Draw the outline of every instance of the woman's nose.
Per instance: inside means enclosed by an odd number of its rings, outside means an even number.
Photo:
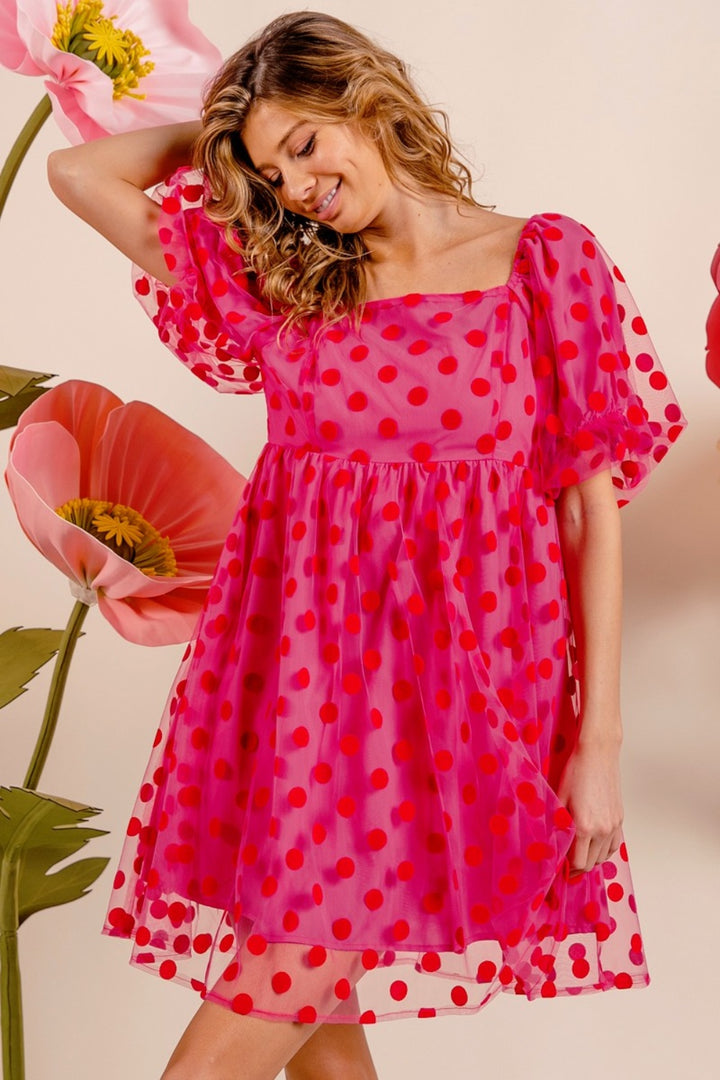
[[[298,165],[294,165],[285,168],[285,193],[288,200],[301,205],[306,209],[316,186],[316,178],[308,169]]]

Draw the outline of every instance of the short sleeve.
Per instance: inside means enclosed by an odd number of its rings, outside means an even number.
[[[204,210],[204,187],[201,173],[183,167],[156,189],[152,197],[162,206],[158,232],[167,265],[178,282],[169,287],[137,267],[133,267],[134,293],[157,328],[161,340],[197,377],[218,391],[244,394],[263,390],[261,349],[263,336],[277,333],[277,316],[272,315],[260,297],[250,275],[246,273],[241,254],[229,247],[222,227],[210,220]]]
[[[643,487],[652,469],[660,462],[686,423],[624,278],[588,228],[561,214],[544,214],[532,220],[533,227],[525,231],[524,253],[527,262],[532,309],[531,323],[534,340],[537,404],[534,455],[542,487],[555,499],[564,487],[583,481],[609,467],[620,506]]]

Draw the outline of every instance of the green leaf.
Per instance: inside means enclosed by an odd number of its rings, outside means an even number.
[[[0,430],[4,430],[15,426],[25,409],[50,388],[38,385],[55,376],[51,374],[0,365]]]
[[[109,860],[105,858],[87,858],[49,874],[53,866],[82,849],[94,837],[105,835],[107,831],[81,827],[82,823],[102,811],[95,808],[20,788],[0,788],[0,930],[13,930],[37,911],[71,902],[87,894],[90,887],[103,871]]]
[[[16,426],[21,415],[35,400],[47,392],[49,388],[33,387],[22,391],[16,395],[0,399],[0,430],[5,430]]]
[[[29,628],[25,629],[14,627],[0,634],[0,709],[26,691],[26,685],[37,673],[40,667],[47,663],[58,652],[64,631],[39,628]]]
[[[14,397],[29,388],[34,387],[50,378],[56,377],[52,374],[0,365],[0,397]]]

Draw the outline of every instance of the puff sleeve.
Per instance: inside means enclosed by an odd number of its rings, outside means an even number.
[[[624,505],[645,483],[651,470],[660,462],[686,423],[625,280],[589,229],[565,215],[539,215],[526,237],[525,252],[529,265],[537,408],[534,454],[542,486],[555,499],[563,489],[610,467],[619,505]]]
[[[202,173],[183,167],[154,191],[153,198],[162,205],[158,231],[167,265],[178,282],[169,287],[137,267],[133,267],[133,283],[135,295],[157,328],[161,340],[197,377],[218,391],[243,394],[259,392],[263,389],[261,351],[264,336],[277,333],[278,315],[272,315],[261,299],[251,278],[245,271],[242,256],[228,245],[223,228],[210,220],[204,210],[204,189]]]

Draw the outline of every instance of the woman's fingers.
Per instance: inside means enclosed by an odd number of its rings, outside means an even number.
[[[622,841],[622,831],[618,826],[609,833],[605,832],[593,835],[592,833],[576,833],[575,839],[568,855],[571,877],[575,877],[590,870],[595,866],[607,861],[619,848]]]

